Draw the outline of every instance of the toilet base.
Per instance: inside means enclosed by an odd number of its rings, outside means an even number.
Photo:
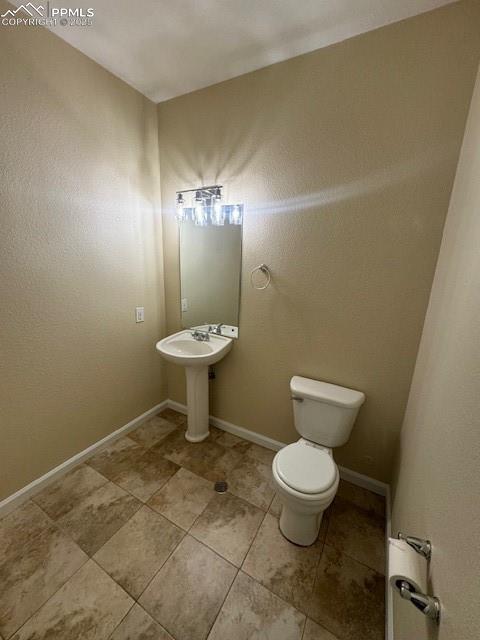
[[[287,505],[283,504],[280,516],[279,525],[281,533],[291,542],[300,546],[309,546],[315,543],[318,537],[324,512],[310,514],[300,513],[291,509]]]

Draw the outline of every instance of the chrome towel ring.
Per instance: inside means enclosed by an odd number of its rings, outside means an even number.
[[[271,272],[266,264],[262,263],[251,270],[250,277],[251,284],[254,289],[258,290],[262,290],[266,289],[269,285],[271,281]],[[262,272],[266,279],[265,284],[258,286],[255,282],[254,276],[256,272]]]

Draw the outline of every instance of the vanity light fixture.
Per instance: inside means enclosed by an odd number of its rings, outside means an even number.
[[[226,224],[235,225],[241,225],[243,220],[243,204],[228,205],[222,203],[222,185],[214,185],[193,189],[178,191],[176,195],[176,217],[178,224],[192,219],[196,226],[204,226],[208,225],[217,226],[222,226]],[[185,195],[189,193],[191,205],[190,207],[185,207]]]

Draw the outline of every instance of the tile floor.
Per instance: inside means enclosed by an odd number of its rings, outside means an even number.
[[[278,521],[281,506],[272,486],[271,467],[273,452],[213,428],[206,442],[192,445],[184,439],[185,417],[169,408],[78,467],[0,521],[0,640],[173,640],[381,640],[384,636],[384,499],[342,481],[335,501],[324,517],[318,542],[307,549],[290,544],[279,532]],[[229,493],[215,494],[212,482],[221,479],[229,481]]]

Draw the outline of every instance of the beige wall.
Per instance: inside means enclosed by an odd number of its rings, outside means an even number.
[[[480,589],[480,421],[480,72],[473,98],[441,249],[400,442],[393,507],[393,530],[401,529],[433,540],[433,553],[430,570],[430,590],[443,602],[444,614],[440,627],[427,623],[421,615],[399,599],[395,599],[395,640],[474,640],[479,637],[480,619],[479,601]]]
[[[155,229],[159,222],[159,178],[156,107],[148,100],[43,28],[1,28],[0,43],[0,425],[0,498],[5,497],[164,399],[166,390],[154,344],[162,331],[163,297],[161,245],[155,243]],[[145,305],[146,323],[134,324],[134,306]],[[1,13],[8,6],[0,2]]]
[[[455,4],[208,88],[159,105],[160,155],[164,209],[167,327],[170,333],[180,327],[177,227],[174,218],[175,190],[218,182],[227,186],[227,200],[246,203],[244,234],[240,338],[227,358],[217,365],[217,379],[212,385],[212,413],[221,418],[285,442],[295,439],[288,384],[293,373],[361,389],[368,395],[349,443],[335,455],[341,464],[382,480],[389,480],[394,443],[402,420],[449,199],[480,50],[480,3],[469,1]],[[249,284],[249,269],[264,261],[273,271],[273,285],[265,291],[253,291]],[[169,397],[185,402],[183,370],[169,366]]]

